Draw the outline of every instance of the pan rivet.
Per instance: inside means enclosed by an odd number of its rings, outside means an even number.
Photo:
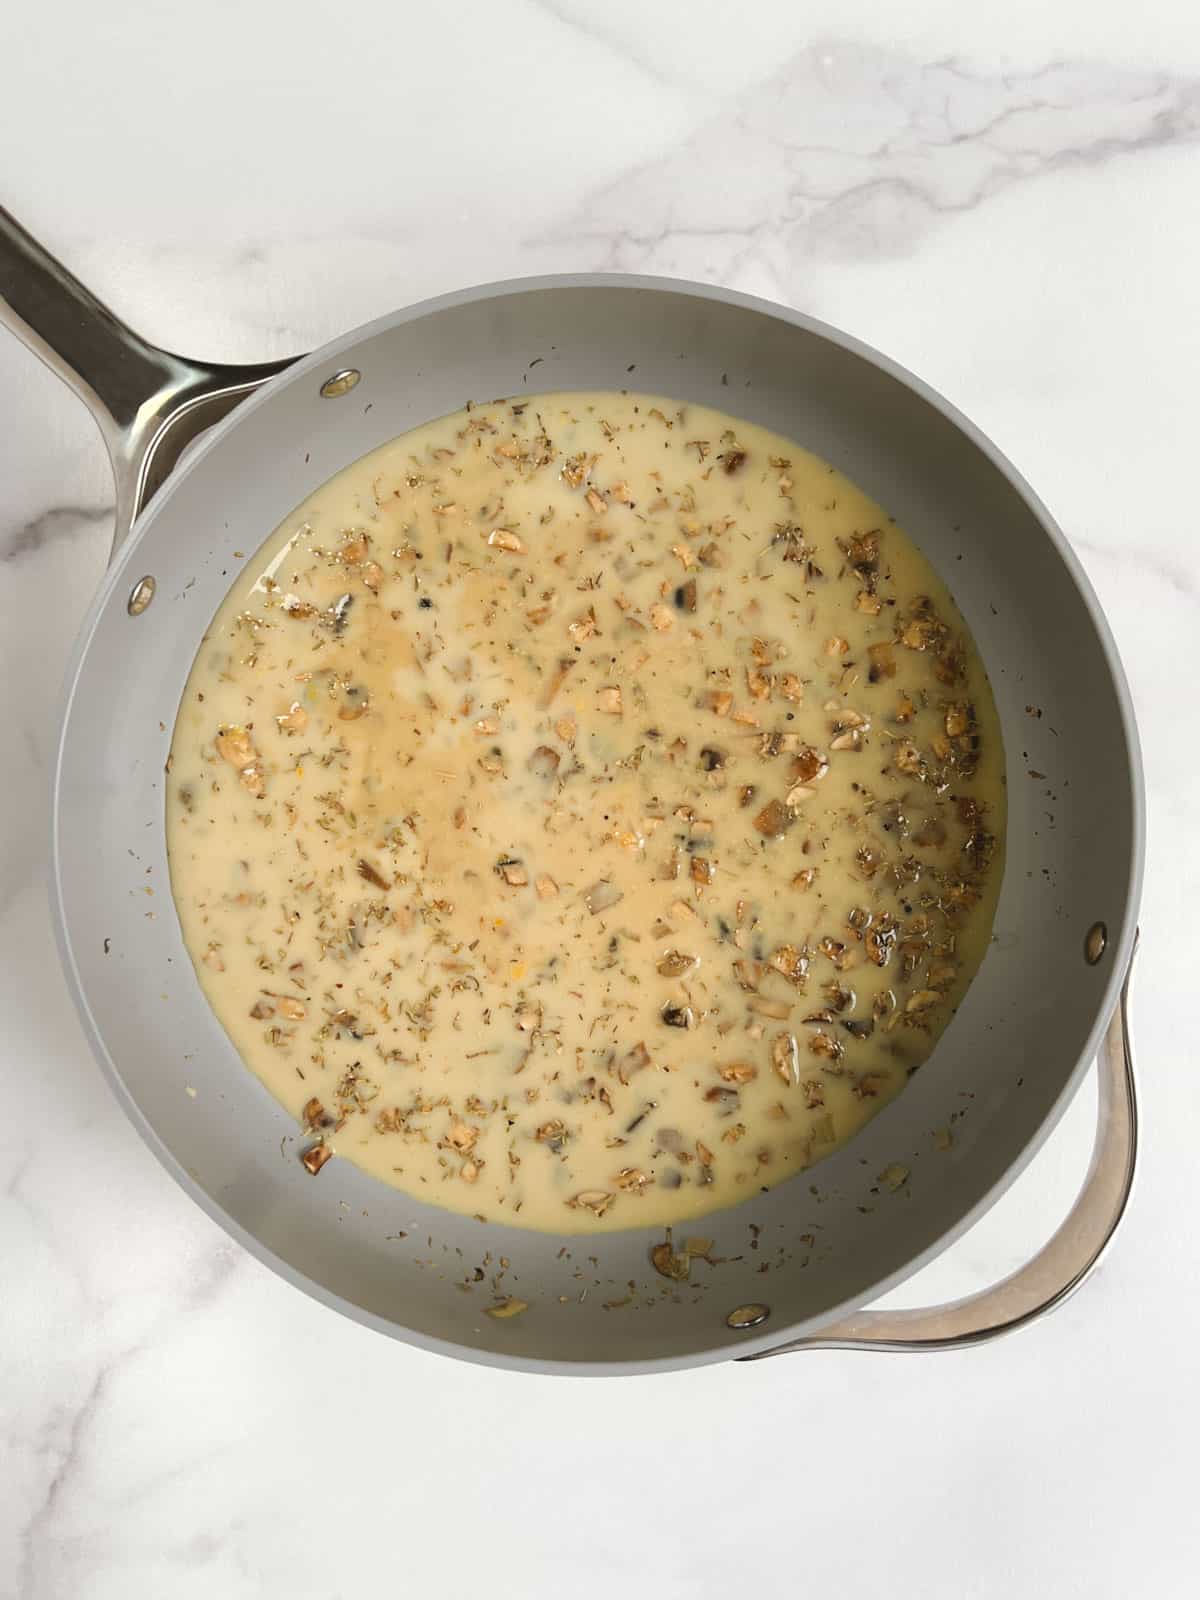
[[[155,596],[156,588],[156,581],[153,576],[148,575],[141,578],[131,591],[127,603],[127,611],[132,616],[138,616],[146,610]]]
[[[750,1329],[760,1325],[766,1321],[770,1314],[770,1309],[766,1304],[753,1303],[740,1306],[731,1311],[726,1319],[727,1325],[732,1329],[740,1331]]]
[[[1087,933],[1084,944],[1085,958],[1089,964],[1094,965],[1099,962],[1106,948],[1108,935],[1106,925],[1103,921],[1097,921],[1090,928]]]
[[[320,389],[320,395],[325,398],[337,398],[350,392],[359,382],[362,375],[358,369],[341,369],[323,382]]]

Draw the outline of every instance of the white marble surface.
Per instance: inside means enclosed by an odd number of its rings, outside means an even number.
[[[0,166],[4,201],[144,333],[195,354],[247,359],[297,351],[403,301],[468,281],[557,268],[626,268],[722,281],[798,305],[854,331],[923,373],[992,433],[1043,493],[1081,554],[1111,616],[1139,706],[1148,767],[1151,849],[1136,1016],[1146,1127],[1140,1190],[1117,1249],[1089,1287],[1043,1327],[971,1355],[917,1358],[823,1355],[618,1384],[514,1377],[449,1363],[388,1342],[303,1299],[234,1246],[174,1188],[126,1124],[89,1059],[57,970],[45,904],[45,806],[56,691],[70,639],[106,559],[111,489],[87,415],[30,356],[0,335],[0,691],[6,752],[0,879],[0,1596],[35,1600],[404,1594],[597,1597],[753,1594],[1153,1597],[1195,1595],[1198,1548],[1191,1445],[1200,1424],[1200,1294],[1194,1202],[1200,1129],[1193,1008],[1199,868],[1193,648],[1200,622],[1193,493],[1200,337],[1200,20],[1183,0],[982,5],[815,0],[811,5],[522,0],[434,9],[302,0],[133,7],[49,0],[0,9]],[[904,1292],[908,1299],[959,1292],[1015,1267],[1062,1216],[1086,1159],[1093,1097],[1086,1092],[1029,1171],[986,1221]]]

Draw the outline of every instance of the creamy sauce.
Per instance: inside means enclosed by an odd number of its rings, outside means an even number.
[[[302,1159],[316,1175],[331,1153],[412,1194],[453,1210],[561,1233],[679,1222],[774,1186],[839,1147],[903,1088],[947,1024],[986,948],[1001,871],[1004,800],[1001,736],[986,675],[944,584],[886,514],[836,471],[787,440],[708,409],[628,394],[559,394],[477,407],[420,428],[361,459],[311,495],[248,563],[207,632],[183,696],[173,740],[166,818],[175,906],[204,991],[244,1061],[306,1130]]]

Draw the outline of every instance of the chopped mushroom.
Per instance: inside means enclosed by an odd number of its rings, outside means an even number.
[[[613,1180],[618,1188],[626,1192],[630,1192],[640,1195],[644,1193],[645,1189],[654,1183],[654,1179],[640,1169],[632,1168],[623,1168]]]
[[[548,779],[553,777],[557,771],[561,760],[559,753],[549,746],[540,745],[532,753],[527,764],[529,770],[536,776]]]
[[[809,1051],[814,1055],[830,1061],[838,1061],[845,1052],[839,1041],[822,1029],[819,1029],[810,1036],[808,1043]]]
[[[790,808],[783,802],[778,799],[773,799],[762,809],[754,819],[754,825],[759,832],[769,838],[780,838],[793,824],[796,818]]]
[[[748,1009],[757,1014],[781,1021],[789,1017],[793,1008],[788,1002],[755,993],[747,1003]]]
[[[784,945],[777,948],[770,957],[770,965],[795,985],[803,985],[808,972],[809,960],[807,953],[791,945]]]
[[[691,1006],[668,1003],[661,1012],[661,1019],[667,1026],[675,1028],[693,1028],[696,1023],[696,1015]]]
[[[322,1140],[306,1148],[301,1154],[302,1164],[311,1175],[317,1175],[333,1154],[332,1148]]]
[[[256,752],[248,732],[244,728],[231,726],[220,729],[215,742],[218,754],[227,762],[237,768],[243,767],[255,759]]]
[[[497,1320],[506,1320],[516,1316],[528,1310],[528,1303],[515,1297],[510,1297],[500,1302],[485,1308],[487,1314]]]
[[[623,898],[624,891],[612,880],[601,879],[584,892],[583,898],[589,912],[595,915],[610,909]]]
[[[650,1251],[650,1260],[655,1269],[661,1276],[677,1281],[686,1280],[690,1274],[691,1257],[688,1252],[674,1253],[669,1239],[652,1247]]]
[[[238,770],[238,777],[240,785],[255,798],[262,799],[266,793],[265,777],[260,759],[248,732],[245,728],[231,726],[220,729],[215,741],[217,752],[225,761]]]
[[[872,683],[896,676],[897,666],[894,647],[890,642],[870,645],[867,652],[870,662],[867,679]]]
[[[664,953],[657,963],[657,970],[661,975],[669,977],[679,977],[699,965],[699,957],[673,949]]]
[[[800,1082],[800,1063],[798,1041],[793,1033],[780,1033],[775,1036],[771,1046],[771,1059],[773,1068],[777,1076],[789,1087],[793,1087]]]
[[[525,544],[517,534],[505,529],[493,529],[486,536],[486,541],[488,545],[508,553],[522,555],[527,553]]]

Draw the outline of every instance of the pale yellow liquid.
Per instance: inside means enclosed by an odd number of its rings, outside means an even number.
[[[899,1092],[943,1030],[985,952],[1001,873],[1004,797],[1001,735],[987,678],[944,584],[886,514],[836,471],[787,440],[705,408],[622,394],[557,394],[478,407],[420,428],[355,463],[310,496],[251,559],[209,628],[185,690],[173,738],[167,816],[173,891],[185,938],[209,1000],[244,1061],[308,1131],[300,1148],[328,1150],[409,1193],[453,1210],[561,1233],[680,1222],[774,1186],[837,1148]]]

